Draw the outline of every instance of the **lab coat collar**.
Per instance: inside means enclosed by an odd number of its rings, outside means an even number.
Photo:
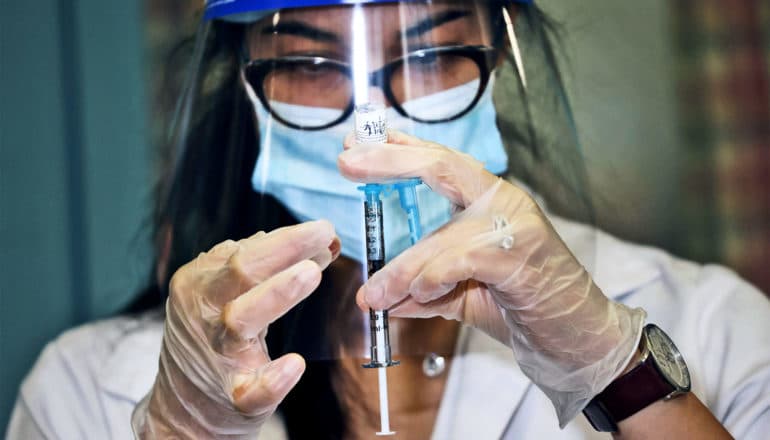
[[[151,389],[157,373],[157,369],[163,332],[163,315],[161,310],[154,310],[141,316],[138,320],[136,326],[125,329],[122,337],[118,338],[115,346],[98,377],[102,389],[108,393],[135,403],[141,400]]]

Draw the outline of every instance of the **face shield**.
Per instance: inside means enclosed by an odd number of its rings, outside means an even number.
[[[330,295],[300,305],[269,330],[281,352],[298,352],[309,360],[370,357],[369,322],[357,309],[352,298],[366,274],[367,253],[364,190],[341,176],[336,166],[344,137],[355,130],[371,135],[386,127],[462,151],[481,161],[489,172],[528,184],[548,201],[550,209],[584,220],[593,219],[581,153],[550,43],[548,22],[530,1],[374,1],[362,2],[300,1],[211,1],[207,4],[204,18],[197,32],[191,65],[183,84],[170,135],[172,172],[163,193],[163,202],[176,217],[185,217],[180,205],[191,185],[205,185],[207,176],[180,180],[204,149],[221,149],[225,155],[232,144],[252,148],[254,163],[248,164],[250,189],[259,196],[259,214],[280,208],[294,221],[330,219],[342,241],[342,255],[358,277],[331,276],[323,282]],[[416,225],[400,191],[391,184],[380,193],[384,262],[389,261],[419,238],[444,225],[452,216],[452,205],[425,185],[413,181],[414,199],[420,215]],[[391,322],[390,344],[394,357],[426,354],[426,350],[410,344]],[[368,107],[376,110],[374,119],[356,113]],[[590,251],[582,263],[591,269]],[[307,328],[323,329],[309,335]]]

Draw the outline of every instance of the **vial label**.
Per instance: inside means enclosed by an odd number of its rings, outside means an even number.
[[[356,141],[359,143],[383,143],[387,142],[387,123],[386,114],[384,106],[375,104],[364,104],[356,107],[355,116],[355,125]]]

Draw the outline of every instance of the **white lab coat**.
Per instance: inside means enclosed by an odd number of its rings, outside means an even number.
[[[770,439],[770,301],[727,269],[715,266],[700,266],[671,257],[660,250],[625,243],[591,228],[552,217],[553,224],[581,262],[593,269],[594,279],[607,295],[630,306],[642,306],[648,313],[648,321],[656,323],[671,336],[687,361],[692,377],[692,390],[737,439]],[[163,325],[157,312],[138,317],[121,317],[82,326],[62,334],[45,349],[22,385],[7,433],[8,439],[131,439],[130,417],[134,405],[150,390],[156,373]],[[434,430],[433,439],[587,439],[610,438],[607,434],[596,433],[581,414],[560,431],[551,403],[520,371],[509,349],[475,329],[463,327]],[[279,418],[274,416],[263,430],[259,438],[270,439],[286,438]]]

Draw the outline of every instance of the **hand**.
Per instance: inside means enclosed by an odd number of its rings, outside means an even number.
[[[298,381],[305,369],[305,362],[298,354],[287,354],[275,360],[270,360],[265,341],[268,326],[313,292],[320,282],[322,270],[339,255],[340,246],[331,224],[324,220],[279,229],[267,234],[262,231],[247,239],[220,243],[178,270],[171,279],[159,369],[152,391],[135,409],[131,423],[137,436],[155,438],[177,437],[192,438],[255,438],[261,426]]]
[[[388,144],[356,145],[352,137],[347,137],[338,165],[343,175],[352,180],[362,182],[386,182],[417,176],[435,191],[447,197],[457,208],[451,221],[398,256],[370,278],[356,295],[361,308],[389,309],[391,316],[414,317],[442,316],[476,326],[511,346],[524,373],[547,394],[555,405],[562,427],[622,371],[637,345],[645,312],[629,309],[606,298],[554,230],[535,202],[524,190],[485,171],[482,164],[469,156],[434,143],[391,131]]]

